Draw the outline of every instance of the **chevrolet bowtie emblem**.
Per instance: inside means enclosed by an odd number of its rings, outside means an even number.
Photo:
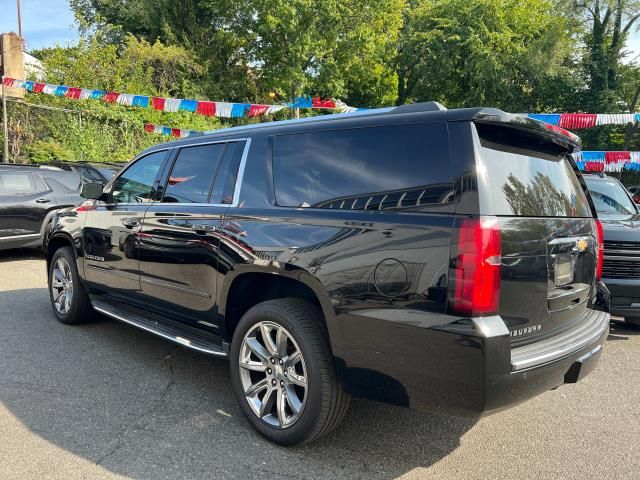
[[[588,242],[584,239],[579,239],[576,241],[576,245],[578,252],[584,252],[588,247]]]

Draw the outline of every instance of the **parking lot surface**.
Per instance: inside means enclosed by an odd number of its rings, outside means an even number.
[[[640,331],[614,324],[598,369],[578,385],[566,385],[512,409],[478,420],[434,416],[357,399],[353,401],[344,423],[336,432],[309,446],[285,449],[268,443],[258,436],[241,416],[231,390],[227,362],[197,354],[130,327],[103,318],[86,325],[71,327],[57,323],[49,305],[44,264],[37,251],[0,252],[0,479],[48,478],[65,479],[129,478],[314,479],[323,478],[410,479],[640,479]]]

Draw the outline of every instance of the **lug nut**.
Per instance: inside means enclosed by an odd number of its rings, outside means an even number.
[[[282,365],[283,365],[283,360],[279,360],[279,364]]]
[[[271,363],[274,364],[275,364],[275,359],[273,358],[271,358]]]
[[[277,383],[275,379],[272,380],[272,385],[275,386],[276,384]]]
[[[280,386],[283,387],[284,385],[284,383],[281,379],[280,384]]]
[[[271,374],[272,373],[272,369],[270,368],[268,368],[267,371],[268,374]]]
[[[284,371],[284,375],[286,378],[287,374],[287,371]]]

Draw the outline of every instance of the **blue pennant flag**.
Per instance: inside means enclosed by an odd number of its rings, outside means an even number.
[[[53,93],[57,96],[64,96],[66,93],[68,89],[68,87],[66,86],[60,85],[59,84]]]
[[[106,93],[105,91],[97,90],[93,90],[90,96],[91,99],[101,99]]]
[[[32,81],[25,81],[23,87],[28,91],[33,91],[34,86],[34,82]]]
[[[195,112],[197,107],[197,100],[183,99],[182,100],[178,108],[178,110],[193,112]]]
[[[250,109],[250,104],[239,103],[235,103],[232,105],[231,116],[233,118],[235,118],[244,117],[246,112]]]
[[[591,161],[605,161],[605,152],[603,151],[583,151],[582,154],[582,159],[584,162]]]
[[[313,102],[311,97],[297,97],[294,101],[294,102],[287,104],[290,108],[312,108],[313,106]]]
[[[640,122],[640,113],[635,113],[634,118],[635,118],[635,122]]]
[[[586,162],[584,161],[577,161],[576,163],[579,169],[579,170],[584,171],[586,166]]]
[[[172,129],[169,127],[164,127],[163,125],[162,130],[162,135],[170,136],[172,132]]]
[[[560,118],[560,114],[528,114],[528,117],[537,120],[545,122],[556,126],[559,124]]]
[[[135,106],[147,108],[149,104],[149,98],[150,97],[146,96],[137,95],[133,97],[132,106]]]

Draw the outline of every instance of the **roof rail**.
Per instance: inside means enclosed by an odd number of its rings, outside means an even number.
[[[419,112],[440,111],[444,111],[448,109],[438,102],[434,101],[425,102],[401,105],[397,107],[393,110],[393,113],[406,113]]]

